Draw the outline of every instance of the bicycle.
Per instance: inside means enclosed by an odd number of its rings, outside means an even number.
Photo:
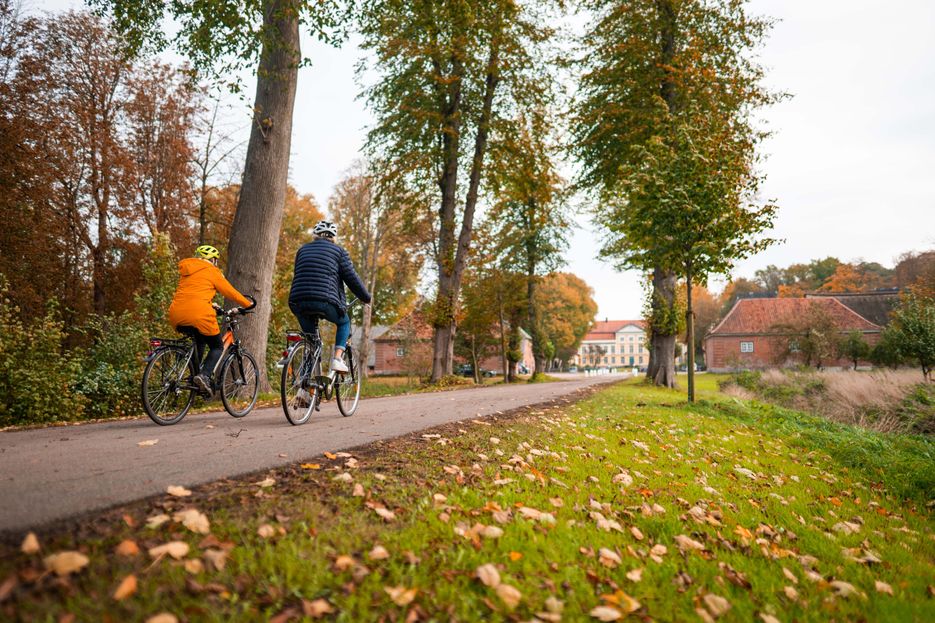
[[[256,300],[248,296],[253,303],[249,308],[216,309],[226,329],[222,338],[225,350],[213,372],[213,386],[211,392],[203,392],[194,384],[194,376],[199,373],[200,362],[195,360],[196,344],[192,338],[176,339],[150,338],[150,351],[145,359],[147,363],[143,375],[141,390],[143,406],[147,414],[157,425],[173,425],[185,416],[190,409],[197,395],[208,399],[218,391],[225,410],[232,416],[238,418],[246,416],[254,407],[259,393],[259,369],[254,357],[241,343],[236,330],[240,320],[238,316],[250,313],[256,306]]]
[[[320,315],[314,315],[315,329],[311,334],[298,331],[286,331],[286,346],[281,363],[282,370],[280,388],[282,406],[288,421],[295,426],[306,423],[314,410],[320,410],[320,402],[335,397],[339,411],[345,417],[351,417],[356,411],[359,404],[361,382],[359,364],[354,350],[349,342],[345,349],[343,358],[349,372],[341,374],[331,371],[326,375],[321,375],[321,360],[323,345],[317,325],[324,317]]]

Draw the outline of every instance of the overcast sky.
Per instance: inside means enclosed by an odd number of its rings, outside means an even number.
[[[864,259],[890,265],[901,252],[935,247],[935,3],[930,0],[821,0],[750,0],[751,12],[780,19],[759,55],[768,72],[768,85],[794,96],[764,112],[764,120],[774,135],[762,146],[767,177],[762,196],[776,200],[781,210],[772,236],[786,241],[738,265],[734,275],[747,276],[766,264],[784,265],[832,255],[844,260]],[[370,116],[358,95],[353,68],[360,54],[353,40],[337,50],[303,37],[303,50],[314,63],[300,72],[295,114],[290,182],[302,192],[314,194],[323,207],[342,174],[359,155]],[[571,242],[567,269],[581,276],[594,288],[601,318],[639,318],[643,296],[638,272],[619,273],[596,258],[596,236],[583,216]],[[78,0],[54,0],[30,4],[53,10],[82,5]],[[247,107],[240,105],[233,119],[247,127]]]

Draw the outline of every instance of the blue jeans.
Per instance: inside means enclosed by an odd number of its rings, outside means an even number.
[[[310,333],[317,333],[317,320],[314,316],[321,316],[336,325],[335,348],[345,348],[350,334],[350,319],[346,312],[342,312],[333,304],[323,301],[308,301],[300,304],[290,305],[291,310],[298,320],[303,332]]]

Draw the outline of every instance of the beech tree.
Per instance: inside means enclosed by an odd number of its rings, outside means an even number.
[[[572,225],[568,217],[561,186],[562,181],[557,173],[552,159],[553,147],[549,142],[551,131],[544,111],[537,111],[526,119],[520,120],[517,139],[499,147],[502,154],[498,159],[499,169],[492,177],[493,193],[497,199],[487,218],[493,228],[498,250],[504,261],[520,267],[524,275],[526,288],[526,317],[524,326],[532,338],[534,364],[531,380],[543,372],[547,358],[546,349],[549,339],[543,327],[537,290],[542,277],[551,273],[563,264],[562,252],[567,248],[567,236]]]
[[[451,373],[458,304],[463,275],[471,247],[477,203],[484,190],[490,144],[515,133],[513,120],[523,111],[541,107],[547,93],[549,64],[544,61],[543,46],[552,34],[541,4],[508,0],[437,2],[430,0],[366,0],[361,4],[360,21],[364,49],[371,53],[372,64],[361,65],[363,79],[371,68],[379,77],[364,93],[377,119],[369,134],[368,148],[375,160],[384,162],[387,175],[433,205],[437,232],[433,246],[438,291],[429,314],[434,330],[432,380]]]
[[[190,59],[196,69],[219,77],[232,76],[239,70],[255,66],[256,87],[251,128],[239,197],[229,241],[227,275],[234,286],[258,300],[257,310],[242,325],[242,338],[260,361],[266,360],[267,330],[271,312],[270,298],[288,177],[294,104],[299,67],[302,62],[299,37],[300,23],[321,39],[335,42],[337,29],[345,16],[336,0],[207,0],[199,2],[179,2],[171,0],[87,0],[111,18],[116,29],[124,35],[131,52],[147,49],[162,49],[171,44]],[[167,33],[167,16],[180,26],[171,37]],[[265,370],[261,370],[263,387],[268,386]],[[236,87],[238,82],[231,77],[228,83]]]
[[[774,100],[760,85],[762,71],[749,57],[749,51],[758,44],[769,28],[769,21],[747,15],[742,0],[592,0],[586,4],[597,18],[582,40],[580,91],[572,110],[572,151],[583,166],[577,184],[593,193],[597,201],[596,218],[606,234],[601,254],[616,262],[617,268],[638,268],[649,272],[653,281],[650,299],[651,353],[647,376],[658,385],[675,386],[675,341],[679,323],[672,321],[676,307],[676,278],[722,271],[739,252],[754,252],[747,235],[749,228],[760,229],[772,218],[769,210],[757,214],[751,224],[742,204],[756,189],[754,148],[760,137],[749,120],[750,110]],[[719,253],[696,234],[705,227],[733,245],[734,252]],[[735,220],[733,227],[720,222],[725,214]],[[679,213],[685,207],[692,208],[691,216]],[[738,233],[745,243],[735,244]],[[696,252],[703,247],[704,261]]]

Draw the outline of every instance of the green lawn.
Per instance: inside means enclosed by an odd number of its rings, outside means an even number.
[[[384,443],[347,456],[320,457],[314,463],[270,473],[272,486],[258,486],[265,474],[237,484],[218,484],[181,499],[169,497],[113,513],[79,535],[41,536],[41,553],[3,552],[0,577],[19,585],[0,607],[0,615],[50,621],[70,611],[81,620],[140,620],[164,610],[184,620],[301,620],[304,613],[334,620],[576,621],[625,616],[662,621],[693,621],[719,617],[723,621],[935,621],[935,542],[925,474],[935,473],[935,458],[918,457],[918,446],[887,446],[901,479],[913,474],[914,486],[889,486],[899,481],[886,464],[864,465],[843,448],[828,447],[846,434],[870,444],[881,442],[872,434],[834,429],[810,417],[717,396],[715,376],[698,375],[701,404],[688,409],[681,392],[654,389],[633,382],[616,385],[574,405],[537,410],[478,423],[470,421]],[[91,559],[88,566],[66,580],[42,573],[42,556],[62,549],[80,549]],[[211,537],[195,534],[171,519],[154,529],[144,527],[147,517],[188,508],[204,510],[211,522]],[[191,546],[181,560],[151,559],[146,549],[177,539]],[[138,578],[138,591],[119,602],[111,595],[129,573]],[[141,555],[119,556],[113,550],[124,538],[138,543]],[[224,557],[223,569],[208,561]]]

